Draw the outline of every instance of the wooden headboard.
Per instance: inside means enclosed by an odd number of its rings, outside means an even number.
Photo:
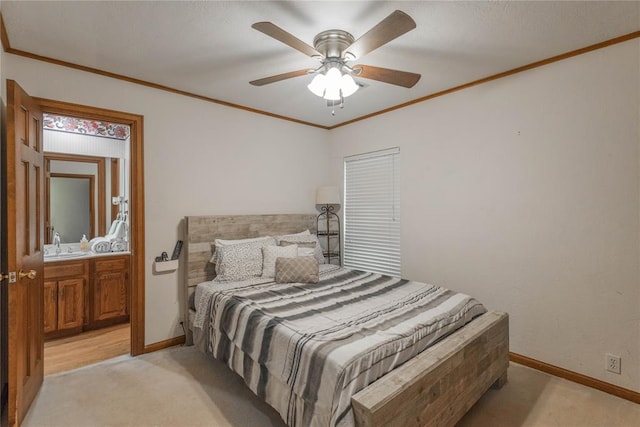
[[[215,239],[240,239],[264,236],[271,236],[301,232],[308,229],[314,234],[317,232],[316,214],[269,214],[267,215],[235,215],[213,216],[186,216],[184,224],[185,228],[184,245],[185,258],[183,304],[184,322],[187,344],[191,344],[191,335],[189,319],[189,302],[196,286],[202,282],[212,280],[215,275],[214,266],[209,261],[212,257]]]

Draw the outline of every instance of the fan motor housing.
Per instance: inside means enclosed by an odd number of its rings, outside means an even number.
[[[342,30],[333,29],[324,31],[316,35],[313,42],[316,50],[321,53],[327,58],[337,58],[341,57],[343,53],[355,40],[351,34]]]

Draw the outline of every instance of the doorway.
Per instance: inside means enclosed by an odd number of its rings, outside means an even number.
[[[126,277],[111,270],[102,271],[106,262],[123,261],[128,264],[129,255],[117,250],[128,251],[128,203],[130,191],[130,129],[129,125],[79,117],[73,117],[43,113],[44,189],[45,197],[44,250],[44,376],[55,374],[131,353],[129,296],[131,288]],[[83,256],[97,241],[119,242],[119,250],[112,248],[108,254],[101,254],[100,260]],[[121,223],[125,226],[116,238],[113,230]],[[77,254],[82,258],[64,258]],[[80,247],[84,241],[84,252]]]
[[[126,185],[129,191],[127,204],[129,228],[129,248],[131,253],[130,270],[130,288],[129,297],[130,319],[129,341],[130,345],[130,355],[135,356],[144,353],[144,201],[143,170],[143,117],[139,115],[93,107],[40,98],[34,98],[44,113],[90,120],[122,124],[129,126],[130,130],[128,160],[129,177],[125,182],[113,172],[108,180],[111,185]],[[108,204],[102,222],[116,214],[118,207],[114,204]],[[122,162],[118,159],[111,158],[106,163],[106,169],[114,171]],[[96,231],[101,229],[101,222],[97,222]],[[97,217],[102,217],[99,207]],[[118,329],[114,327],[105,330]],[[108,191],[109,195],[116,194]]]

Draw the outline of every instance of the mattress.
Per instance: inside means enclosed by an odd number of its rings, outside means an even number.
[[[196,344],[201,350],[220,360],[241,376],[251,390],[277,410],[287,424],[293,427],[340,426],[354,426],[351,396],[444,337],[487,311],[483,305],[470,296],[440,287],[399,278],[329,266],[321,271],[319,284],[280,284],[259,278],[241,282],[209,282],[199,285],[196,292],[196,315],[194,321],[194,336]]]

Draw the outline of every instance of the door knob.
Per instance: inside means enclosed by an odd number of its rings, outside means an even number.
[[[25,273],[23,270],[20,270],[18,274],[20,280],[26,277],[26,278],[30,279],[34,279],[35,278],[37,274],[35,270],[30,270],[30,271]]]

